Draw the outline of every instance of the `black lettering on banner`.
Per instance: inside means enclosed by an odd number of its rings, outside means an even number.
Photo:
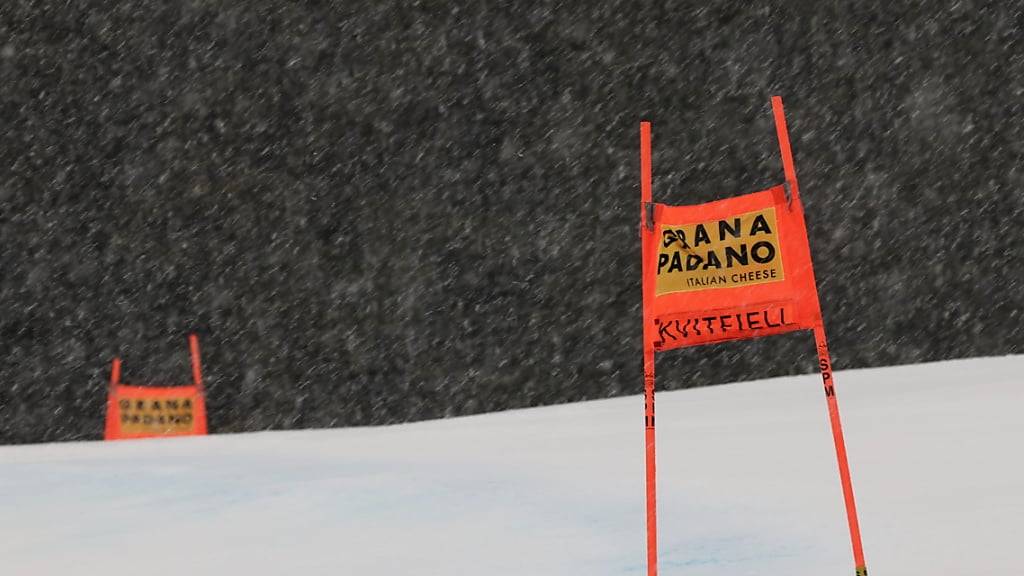
[[[712,323],[716,317],[710,316],[712,317],[705,317],[701,318],[705,321],[705,326],[708,330],[709,334],[714,334],[714,331]]]
[[[674,231],[670,229],[665,229],[662,234],[663,236],[663,247],[668,247],[678,241],[685,246],[685,236],[682,229]]]
[[[775,256],[775,248],[772,243],[765,241],[759,241],[751,246],[751,256],[758,264],[766,264],[772,261]]]
[[[786,306],[771,306],[757,310],[717,315],[676,318],[668,320],[660,319],[655,320],[658,330],[658,340],[653,344],[657,347],[661,347],[671,342],[708,336],[728,335],[729,332],[767,330],[793,326],[786,318]]]
[[[194,407],[193,400],[187,396],[167,398],[162,396],[153,398],[122,398],[117,401],[120,409],[119,421],[123,431],[129,434],[168,433],[176,431],[181,432],[181,428],[190,427],[194,419],[191,413]]]
[[[670,273],[676,271],[682,271],[682,263],[679,252],[675,252],[672,256],[670,265],[668,271]]]
[[[737,217],[733,219],[733,226],[729,226],[728,221],[724,220],[719,220],[719,241],[724,241],[727,233],[734,238],[741,238],[741,219]]]
[[[668,331],[669,325],[668,323],[663,323],[658,326],[658,334],[661,341],[665,341],[666,337],[667,336],[673,340],[677,338]]]
[[[697,224],[695,231],[694,240],[694,247],[698,247],[703,243],[711,243],[710,238],[704,225],[702,224]]]
[[[757,317],[758,312],[750,312],[746,313],[748,326],[752,329],[758,329],[762,327],[758,318]]]
[[[732,215],[705,222],[678,224],[661,228],[661,244],[658,248],[655,294],[659,296],[675,292],[695,291],[713,288],[773,282],[784,278],[779,240],[775,226],[775,210],[771,206],[739,215]]]
[[[758,214],[755,218],[751,226],[750,236],[754,236],[760,233],[771,234],[772,232],[763,214]]]
[[[739,252],[734,247],[730,246],[725,247],[726,267],[729,268],[733,267],[737,263],[741,265],[748,265],[749,261],[746,243],[739,246]]]

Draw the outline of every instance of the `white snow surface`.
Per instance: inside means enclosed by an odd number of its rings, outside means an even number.
[[[642,397],[630,397],[386,427],[247,434],[156,440],[0,447],[0,575],[160,575],[645,575],[643,424]],[[1024,575],[1019,553],[1024,537],[1024,422],[1022,418],[1024,355],[839,372],[836,377],[870,575]],[[853,575],[853,564],[824,396],[817,374],[657,394],[661,575]]]

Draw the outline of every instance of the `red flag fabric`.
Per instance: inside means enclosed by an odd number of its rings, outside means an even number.
[[[644,242],[650,242],[649,252],[657,261],[646,269],[653,292],[652,312],[655,326],[650,344],[657,351],[782,333],[800,329],[812,329],[821,319],[801,203],[798,198],[787,197],[785,186],[780,185],[762,191],[699,205],[681,206],[654,204],[649,212],[653,217],[653,229],[644,234]]]

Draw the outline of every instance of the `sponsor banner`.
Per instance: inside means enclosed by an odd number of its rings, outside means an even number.
[[[134,399],[122,398],[118,400],[120,428],[122,433],[135,436],[144,435],[164,435],[189,434],[193,432],[195,419],[194,410],[195,406],[193,397],[185,396],[145,399]]]
[[[694,345],[779,334],[802,328],[797,321],[795,309],[791,303],[776,303],[774,304],[758,305],[725,310],[718,310],[700,314],[690,313],[676,314],[655,318],[656,330],[656,339],[653,344],[657,352]]]
[[[655,294],[659,296],[670,293],[719,288],[737,287],[770,282],[779,282],[785,279],[775,208],[767,208],[724,218],[688,224],[662,226],[658,257]]]
[[[155,387],[118,385],[112,390],[108,404],[107,425],[107,439],[137,438],[202,434],[206,434],[206,419],[204,399],[201,392],[194,386]]]
[[[647,332],[651,344],[658,350],[757,337],[798,329],[811,329],[820,317],[801,205],[787,199],[784,185],[765,190],[694,206],[652,205],[653,224],[645,235],[650,262],[645,269],[652,294],[647,298],[654,329]]]

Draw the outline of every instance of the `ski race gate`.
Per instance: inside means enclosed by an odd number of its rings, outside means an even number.
[[[657,575],[656,461],[655,456],[655,353],[683,347],[761,337],[799,330],[813,330],[835,447],[857,576],[867,575],[854,496],[827,342],[813,269],[804,216],[781,98],[775,95],[771,100],[785,179],[783,183],[761,191],[698,205],[674,206],[652,202],[651,122],[641,122],[640,130],[643,357],[645,404],[646,514],[648,576]]]

